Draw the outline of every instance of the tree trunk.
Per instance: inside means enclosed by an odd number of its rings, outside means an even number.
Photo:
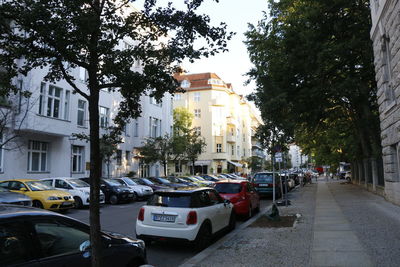
[[[192,160],[192,174],[195,175],[195,160]]]
[[[101,175],[101,161],[100,150],[99,127],[99,110],[98,106],[99,98],[99,93],[95,90],[91,90],[91,95],[89,101],[90,132],[90,228],[91,250],[91,262],[93,267],[101,267],[101,251],[102,247],[101,234],[100,232],[101,228],[100,222],[99,203],[100,179]]]

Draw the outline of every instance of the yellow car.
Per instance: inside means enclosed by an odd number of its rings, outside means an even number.
[[[74,200],[71,194],[63,191],[57,190],[53,187],[49,186],[41,181],[32,179],[17,179],[13,180],[0,181],[0,186],[9,190],[13,192],[21,193],[29,196],[32,200],[32,204],[34,207],[43,208],[49,210],[64,210],[69,209],[74,207]]]

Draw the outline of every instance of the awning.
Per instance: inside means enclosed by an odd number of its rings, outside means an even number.
[[[199,160],[195,161],[195,166],[206,166],[211,165],[211,160]],[[192,162],[189,162],[188,165],[191,166],[192,164]]]
[[[243,168],[242,167],[244,166],[242,164],[235,162],[230,161],[228,160],[227,162],[237,167]]]

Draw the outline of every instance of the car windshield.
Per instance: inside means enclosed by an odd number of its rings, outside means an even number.
[[[273,174],[271,173],[259,173],[254,176],[254,182],[258,183],[262,182],[271,183],[273,182]]]
[[[89,187],[91,186],[87,183],[79,179],[68,179],[68,182],[74,187],[82,188],[85,187]]]
[[[167,193],[156,192],[149,200],[146,205],[153,206],[173,207],[180,208],[189,208],[191,204],[191,195],[187,194]]]
[[[104,181],[108,184],[112,186],[119,186],[123,185],[123,184],[122,180],[121,182],[116,179],[104,179]]]
[[[157,179],[163,183],[171,183],[171,182],[163,178],[159,178]]]
[[[124,178],[126,179],[122,179],[129,185],[139,185],[131,179],[129,178]]]
[[[50,190],[54,190],[56,189],[40,181],[29,181],[31,182],[26,182],[26,183],[31,190],[34,191],[41,191]]]
[[[185,183],[189,182],[183,178],[178,178],[179,181]]]
[[[143,181],[146,185],[152,185],[155,184],[151,181],[145,178],[143,178],[139,181]]]
[[[215,186],[215,188],[219,193],[224,194],[236,194],[241,192],[242,188],[241,184],[237,183],[217,183]]]
[[[195,176],[194,178],[198,179],[200,181],[207,181],[205,179],[199,176]]]

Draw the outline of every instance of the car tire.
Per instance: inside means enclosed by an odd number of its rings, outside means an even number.
[[[75,204],[75,208],[79,209],[83,207],[83,203],[81,198],[77,196],[75,198],[74,196]]]
[[[109,199],[110,204],[114,205],[118,203],[118,197],[115,195],[111,195]]]
[[[230,217],[228,228],[229,231],[233,231],[235,229],[236,225],[236,215],[234,211],[232,211]]]
[[[196,251],[200,251],[204,249],[210,244],[212,237],[211,227],[208,223],[204,223],[200,228],[195,240],[195,247]]]
[[[43,209],[44,208],[42,203],[40,203],[42,202],[38,200],[34,200],[32,203],[32,206],[38,208]]]

